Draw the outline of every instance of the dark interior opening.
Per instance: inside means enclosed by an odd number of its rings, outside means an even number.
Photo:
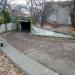
[[[26,22],[21,22],[21,31],[30,32],[30,21]]]

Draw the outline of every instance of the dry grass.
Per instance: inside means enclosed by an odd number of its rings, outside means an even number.
[[[24,72],[20,71],[17,67],[13,66],[15,65],[11,63],[5,55],[1,52],[0,53],[0,75],[25,75]]]

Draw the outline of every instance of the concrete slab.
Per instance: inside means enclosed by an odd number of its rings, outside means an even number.
[[[12,62],[18,66],[29,75],[58,75],[58,73],[54,72],[54,71],[47,68],[41,64],[40,64],[37,62],[33,60],[25,55],[24,55],[17,50],[15,50],[17,49],[13,47],[7,43],[5,39],[3,39],[0,35],[0,39],[3,40],[4,43],[4,47],[1,47],[2,52],[5,53],[6,56],[10,58],[8,59],[11,59]]]

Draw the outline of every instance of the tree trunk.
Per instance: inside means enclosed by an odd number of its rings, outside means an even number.
[[[75,20],[74,16],[75,16],[74,14],[71,14],[71,24],[74,29],[75,27]]]
[[[5,24],[5,29],[7,33],[7,24]]]
[[[71,24],[74,29],[75,27],[75,0],[73,0],[71,10],[70,16],[71,18]]]
[[[46,19],[45,20],[45,15],[44,10],[41,15],[41,27],[43,27]]]

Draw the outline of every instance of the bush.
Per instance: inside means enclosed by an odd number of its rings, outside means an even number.
[[[3,11],[2,14],[3,12],[4,22],[5,24],[10,22],[11,20],[10,15],[8,11]]]
[[[10,15],[8,11],[3,11],[0,16],[0,24],[6,23],[5,24],[10,22],[11,20]]]
[[[4,23],[4,19],[3,15],[0,15],[0,25]]]

